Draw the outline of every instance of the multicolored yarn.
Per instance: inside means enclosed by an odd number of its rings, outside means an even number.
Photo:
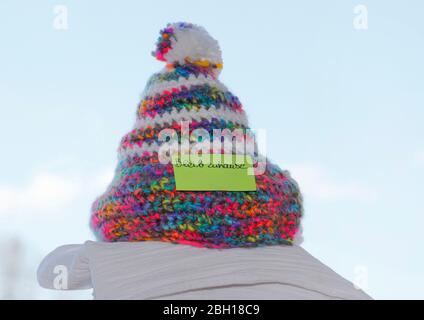
[[[171,91],[165,90],[162,94],[158,94],[154,97],[146,97],[141,103],[138,110],[138,117],[152,117],[166,113],[173,110],[180,111],[181,109],[185,109],[189,110],[194,109],[207,108],[213,106],[220,108],[227,108],[236,112],[241,112],[242,108],[241,104],[237,97],[229,92],[223,92],[216,87],[206,84],[204,85],[194,85],[189,88],[184,86],[180,88],[172,88]]]
[[[174,32],[176,26],[177,29],[181,30],[191,28],[195,27],[194,26],[194,25],[190,23],[180,22],[175,25],[175,28],[172,24],[168,24],[166,28],[162,29],[160,32],[160,36],[157,41],[156,46],[157,46],[156,51],[152,52],[152,55],[156,57],[158,60],[162,61],[166,61],[165,57],[166,53],[172,49],[172,45],[171,38],[177,39],[176,38]]]
[[[191,64],[182,65],[178,63],[172,65],[166,65],[170,72],[164,73],[158,73],[153,76],[148,82],[147,87],[163,82],[175,81],[179,81],[180,78],[188,79],[193,74],[196,78],[200,75],[207,77],[211,77],[215,78],[215,75],[209,67],[201,67]]]
[[[237,129],[248,130],[248,122],[241,103],[218,79],[216,71],[222,67],[221,54],[215,40],[202,28],[192,24],[179,23],[168,25],[161,33],[154,56],[168,63],[164,70],[152,76],[147,85],[137,111],[135,127],[123,137],[118,150],[119,160],[114,179],[104,194],[95,201],[92,207],[91,226],[96,235],[105,241],[163,241],[212,248],[254,247],[264,245],[291,244],[299,230],[302,214],[302,198],[297,184],[286,171],[267,161],[265,173],[256,176],[257,190],[241,192],[217,191],[176,191],[172,164],[160,163],[158,153],[160,145],[159,132],[164,129],[181,130],[181,120],[190,121],[190,131],[201,127],[211,134],[214,129]],[[189,43],[195,41],[193,56],[180,51],[177,42]],[[203,54],[199,48],[199,43],[205,43]],[[190,47],[184,46],[185,52],[189,52]],[[246,139],[250,137],[245,133]]]

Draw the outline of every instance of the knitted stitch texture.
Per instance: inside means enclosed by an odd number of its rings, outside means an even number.
[[[141,241],[156,240],[212,248],[248,247],[264,245],[291,244],[300,227],[302,212],[302,198],[297,184],[289,174],[267,160],[265,173],[256,176],[257,191],[176,191],[172,163],[160,163],[158,151],[162,143],[158,138],[160,131],[167,128],[181,130],[181,120],[190,121],[190,132],[197,128],[203,128],[212,135],[214,129],[248,129],[248,122],[241,103],[218,79],[222,64],[221,52],[218,43],[202,27],[187,23],[168,24],[161,32],[153,55],[159,60],[167,62],[166,68],[151,77],[147,84],[137,111],[137,117],[134,128],[123,137],[118,150],[119,160],[114,179],[104,194],[95,201],[92,207],[91,226],[95,234],[105,241]],[[222,153],[229,151],[222,149]]]

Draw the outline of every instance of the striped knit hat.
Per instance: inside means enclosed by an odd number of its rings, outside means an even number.
[[[118,150],[119,160],[114,179],[104,194],[95,201],[92,207],[91,226],[95,234],[105,241],[141,241],[156,240],[212,248],[248,247],[263,245],[291,244],[299,230],[302,213],[302,199],[297,185],[287,172],[266,160],[266,171],[256,176],[256,191],[176,191],[173,163],[161,163],[159,151],[162,143],[158,136],[162,129],[181,130],[181,120],[190,121],[190,129],[203,128],[211,134],[214,129],[248,129],[248,123],[240,101],[217,79],[223,66],[219,44],[202,27],[188,23],[173,23],[162,30],[153,55],[159,60],[166,62],[166,68],[150,77],[137,110],[137,117],[134,128],[123,137]]]

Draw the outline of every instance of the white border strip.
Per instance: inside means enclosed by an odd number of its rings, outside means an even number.
[[[191,110],[183,109],[179,111],[175,109],[162,115],[158,115],[153,118],[145,117],[137,119],[133,129],[140,129],[149,126],[155,127],[156,126],[163,126],[165,123],[170,125],[174,122],[189,121],[195,120],[196,121],[200,121],[203,119],[210,121],[214,118],[221,119],[248,127],[248,121],[245,112],[237,112],[224,107],[218,108],[212,105],[209,109],[203,108],[199,110]]]
[[[160,145],[155,141],[150,143],[145,143],[144,142],[142,146],[135,146],[131,148],[124,148],[120,147],[118,151],[118,160],[122,160],[133,156],[140,156],[144,153],[147,152],[152,153],[157,152],[157,154],[160,150]],[[244,153],[239,152],[235,151],[234,147],[231,145],[225,145],[224,143],[223,148],[225,153],[244,154]],[[203,143],[192,143],[189,145],[194,146],[195,144],[198,148]],[[205,145],[207,146],[211,146],[211,143],[207,144]],[[248,154],[253,155],[253,152],[249,152]]]

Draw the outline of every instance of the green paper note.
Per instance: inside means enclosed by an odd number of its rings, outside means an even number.
[[[199,156],[194,156],[174,154],[172,157],[176,186],[176,190],[185,191],[256,191],[256,180],[253,171],[253,164],[251,156],[227,154],[206,154]]]

